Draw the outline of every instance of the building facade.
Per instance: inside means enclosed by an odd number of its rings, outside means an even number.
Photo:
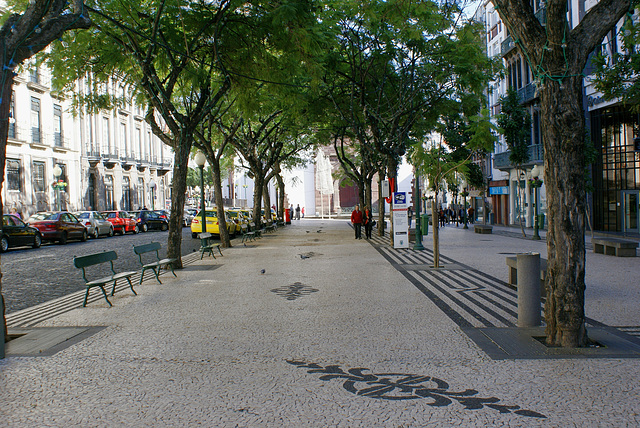
[[[143,207],[158,209],[167,207],[171,199],[172,151],[154,135],[144,120],[143,109],[130,101],[119,108],[94,114],[73,114],[69,97],[52,91],[50,71],[33,63],[25,64],[24,71],[16,75],[12,98],[9,135],[7,146],[5,178],[2,193],[5,213],[14,208],[25,218],[38,211],[61,209],[72,211],[88,209],[97,210],[123,209],[131,210]],[[127,88],[114,81],[104,87],[105,91],[120,95],[129,100]],[[83,80],[77,82],[76,91],[85,91],[88,86]]]

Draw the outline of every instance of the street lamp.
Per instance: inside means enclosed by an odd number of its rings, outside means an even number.
[[[57,163],[53,169],[53,173],[55,178],[55,182],[54,187],[55,185],[56,203],[56,210],[59,211],[61,210],[60,197],[60,190],[59,181],[60,177],[62,174],[62,170],[58,163]]]
[[[420,210],[421,206],[420,181],[420,177],[418,172],[416,170],[415,185],[415,201],[417,201],[416,206],[416,220],[415,239],[414,250],[424,250],[424,247],[422,243],[422,238]]]
[[[206,162],[206,155],[202,151],[198,151],[195,156],[195,161],[198,166],[200,170],[200,176],[201,198],[201,213],[202,233],[206,233],[206,208],[205,204],[204,181],[204,166]]]
[[[533,168],[531,172],[532,178],[532,185],[534,188],[534,234],[532,239],[536,240],[540,240],[539,230],[538,205],[538,190],[542,183],[543,182],[537,178],[543,173],[542,169],[536,164]]]
[[[153,211],[155,208],[155,190],[157,186],[154,180],[152,178],[149,184],[149,185],[151,192],[151,210]]]

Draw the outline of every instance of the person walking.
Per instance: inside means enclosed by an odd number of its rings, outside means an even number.
[[[371,239],[372,235],[373,223],[373,216],[371,210],[368,205],[367,207],[366,205],[363,215],[363,219],[365,228],[365,235],[366,239]]]
[[[362,211],[360,211],[359,205],[356,205],[356,206],[353,212],[352,210],[351,217],[351,223],[353,224],[355,231],[355,239],[362,239],[361,234],[362,223],[363,219],[363,215]]]
[[[295,210],[296,212],[296,219],[299,220],[300,220],[301,217],[300,216],[301,209],[299,205],[300,204],[298,204]]]
[[[411,206],[409,206],[408,211],[408,227],[411,228],[413,214],[413,210]]]

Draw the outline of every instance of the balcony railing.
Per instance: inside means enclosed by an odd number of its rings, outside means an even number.
[[[520,98],[520,103],[523,104],[530,102],[536,98],[536,88],[535,83],[531,82],[518,90],[518,94]]]
[[[505,56],[514,49],[515,49],[515,44],[513,39],[511,35],[510,35],[506,37],[506,38],[501,44],[501,54],[503,57]]]
[[[528,149],[529,158],[528,162],[522,165],[523,168],[531,167],[536,164],[543,162],[544,158],[544,149],[542,144],[538,144],[536,145],[530,145]],[[516,166],[512,164],[509,159],[510,151],[504,151],[506,152],[497,153],[493,155],[493,167],[499,169],[503,170],[512,169]]]

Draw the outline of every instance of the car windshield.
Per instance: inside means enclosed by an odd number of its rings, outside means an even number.
[[[230,211],[227,213],[229,217],[233,218],[237,218],[238,217],[238,213],[236,212]]]
[[[106,217],[109,218],[116,218],[116,213],[111,212],[109,213],[105,213]]]
[[[36,213],[36,214],[31,215],[30,220],[42,221],[40,220],[57,220],[59,214],[57,213]]]
[[[212,211],[208,210],[206,212],[206,217],[211,218],[217,218],[217,212]],[[202,216],[201,211],[196,215],[196,217],[200,217]]]
[[[75,213],[75,216],[81,219],[86,219],[90,218],[90,213],[88,212],[84,212],[80,213]]]

